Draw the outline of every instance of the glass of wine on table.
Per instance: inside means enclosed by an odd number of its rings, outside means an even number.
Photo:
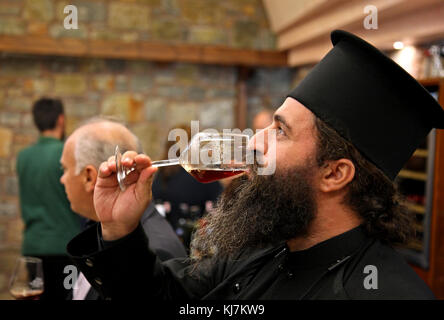
[[[253,164],[253,155],[252,151],[248,149],[249,135],[230,133],[210,133],[200,132],[193,137],[187,147],[181,152],[180,157],[166,160],[152,161],[152,167],[159,167],[175,165],[180,165],[191,175],[197,180],[202,183],[207,183],[226,178],[242,174],[247,170],[249,164]],[[125,190],[127,177],[135,170],[134,166],[129,168],[122,165],[121,160],[122,155],[118,146],[116,146],[115,159],[117,170],[117,177],[121,190]]]
[[[39,300],[44,290],[43,272],[42,261],[41,259],[33,257],[19,257],[17,261],[16,266],[10,280],[9,291],[14,298],[18,300]]]

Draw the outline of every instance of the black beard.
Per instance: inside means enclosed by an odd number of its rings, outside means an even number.
[[[313,172],[313,167],[298,167],[268,176],[253,174],[251,178],[243,176],[233,181],[226,189],[212,212],[206,215],[203,220],[203,226],[196,231],[191,246],[191,257],[198,265],[201,260],[225,258],[233,258],[246,249],[262,248],[272,245],[276,245],[292,238],[306,235],[310,224],[314,217],[316,208],[311,180]]]

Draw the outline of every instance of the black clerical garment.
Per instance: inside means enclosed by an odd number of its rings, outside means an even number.
[[[101,239],[100,225],[95,225],[75,238],[68,244],[68,252],[93,286],[106,299],[266,299],[433,299],[433,295],[426,285],[395,250],[377,240],[367,236],[362,226],[320,243],[306,250],[290,252],[285,244],[279,246],[258,250],[245,251],[233,260],[221,261],[207,268],[199,269],[190,275],[192,267],[187,259],[178,258],[161,263],[154,253],[148,249],[147,238],[140,226],[128,236],[113,242],[105,242]],[[87,258],[95,262],[87,265]]]

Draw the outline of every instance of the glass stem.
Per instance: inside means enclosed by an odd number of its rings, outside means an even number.
[[[178,157],[177,159],[171,159],[165,160],[153,161],[152,164],[153,167],[163,167],[165,166],[180,165]]]

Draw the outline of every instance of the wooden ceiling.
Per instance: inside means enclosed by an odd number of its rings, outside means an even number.
[[[349,31],[362,37],[382,50],[392,50],[394,41],[402,41],[407,45],[413,45],[436,40],[444,39],[444,0],[374,0],[370,1],[358,0],[263,0],[264,5],[267,12],[271,27],[277,36],[277,47],[279,51],[288,52],[288,65],[295,66],[316,63],[327,53],[332,46],[330,40],[330,32],[335,29],[341,29]],[[368,30],[364,28],[364,19],[369,15],[363,11],[367,5],[374,5],[378,10],[378,29]]]

